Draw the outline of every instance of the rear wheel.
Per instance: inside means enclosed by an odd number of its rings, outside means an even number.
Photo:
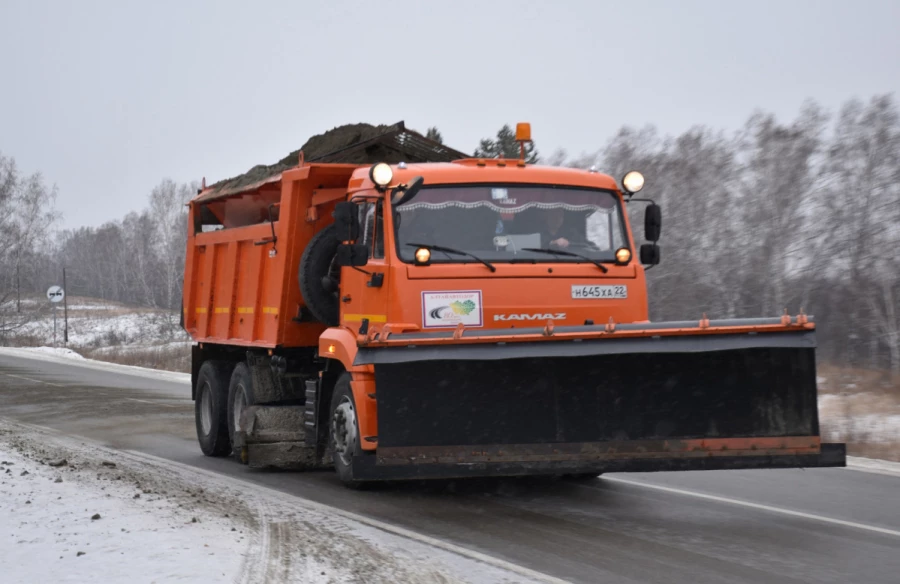
[[[239,363],[235,368],[231,376],[228,392],[227,405],[228,434],[232,445],[236,444],[235,435],[240,429],[240,418],[243,411],[248,406],[255,405],[255,396],[252,384],[252,379],[248,366],[244,363]],[[240,452],[235,452],[239,459],[244,462]]]
[[[330,449],[333,454],[334,467],[344,485],[356,489],[366,488],[371,483],[354,479],[352,466],[353,458],[362,454],[356,406],[350,386],[350,373],[344,373],[338,380],[335,386],[331,402],[331,408],[329,442]]]
[[[197,377],[197,387],[195,403],[195,420],[198,438],[203,453],[207,456],[219,457],[228,455],[231,451],[231,443],[227,421],[227,407],[228,385],[231,368],[229,363],[221,361],[207,361],[202,364]]]

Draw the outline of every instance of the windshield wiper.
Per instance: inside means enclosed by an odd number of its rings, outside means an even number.
[[[465,251],[433,244],[415,243],[410,242],[405,245],[409,246],[427,249],[468,256],[483,264],[491,270],[491,272],[495,272],[496,268],[493,264],[469,252]]]
[[[523,248],[521,251],[537,252],[550,254],[552,255],[576,257],[592,263],[600,269],[604,273],[608,273],[608,268],[600,263],[600,262],[584,255],[568,251],[549,249],[551,248]]]

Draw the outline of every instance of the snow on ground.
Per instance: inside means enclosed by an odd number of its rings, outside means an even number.
[[[559,580],[457,546],[257,485],[138,453],[111,450],[91,442],[0,418],[0,561],[3,583],[68,582],[140,583],[145,582],[301,582],[308,583],[359,582],[371,583],[390,582],[555,582]]]
[[[848,456],[847,461],[848,467],[859,470],[900,477],[900,463],[876,459],[866,458],[862,457]]]
[[[118,345],[120,346],[99,347],[91,352],[92,357],[97,358],[111,353],[122,354],[128,354],[143,351],[147,349],[147,345]],[[152,345],[157,350],[189,350],[192,343],[191,341],[176,341],[165,343]]]
[[[70,349],[55,347],[32,347],[22,349],[31,352],[61,357],[71,359],[84,360],[84,357],[78,353]]]
[[[163,342],[190,340],[179,325],[179,319],[176,314],[163,311],[142,311],[124,312],[120,307],[110,310],[96,309],[88,312],[78,313],[70,310],[68,321],[68,346],[79,348],[92,348],[104,346],[140,344],[157,344]],[[54,338],[54,325],[52,313],[27,324],[17,331],[17,336],[34,338],[43,340],[43,344],[53,344],[55,338],[58,345],[63,345],[63,316],[61,311],[57,319],[57,331]]]
[[[24,324],[7,337],[0,339],[0,345],[66,347],[87,357],[131,365],[138,365],[177,371],[187,371],[190,365],[190,338],[180,326],[180,316],[177,311],[132,307],[92,298],[75,297],[70,299],[68,311],[68,342],[64,343],[64,322],[62,309],[56,310],[56,321],[54,325],[54,311],[46,303],[34,305],[22,318]]]
[[[104,461],[77,456],[69,460],[51,460],[34,445],[17,444],[11,429],[6,427],[0,448],[0,554],[0,565],[4,566],[2,580],[8,583],[63,582],[189,582],[230,580],[241,569],[241,558],[250,536],[245,526],[201,505],[185,505],[182,498],[167,497],[142,487],[134,474],[114,466],[103,466]],[[62,462],[62,467],[48,466]]]
[[[871,392],[861,392],[855,393],[845,392],[843,393],[821,393],[818,397],[819,415],[821,423],[823,438],[830,441],[842,441],[849,440],[880,444],[900,444],[900,403],[891,393]]]
[[[120,373],[176,382],[190,383],[191,377],[189,373],[183,373],[112,363],[91,359],[81,359],[78,366],[116,373]],[[14,348],[0,347],[0,353],[13,356],[18,356],[29,359],[71,364],[69,358],[58,355],[55,351],[47,351],[48,347],[24,348]]]
[[[122,307],[111,304],[68,304],[68,310],[72,311],[95,310],[107,311],[119,309]]]

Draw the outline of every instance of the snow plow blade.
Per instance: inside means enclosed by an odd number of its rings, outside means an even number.
[[[374,364],[379,422],[376,456],[358,457],[353,474],[369,479],[426,478],[608,472],[845,466],[844,444],[820,444],[813,329],[796,325],[778,326],[778,319],[714,322],[702,330],[686,328],[680,323],[624,327],[602,335],[591,326],[556,328],[549,340],[545,330],[512,329],[517,342],[493,341],[427,345],[430,333],[391,334],[389,341],[397,346],[373,346],[360,349],[356,363]],[[530,334],[539,332],[548,340],[522,341]]]

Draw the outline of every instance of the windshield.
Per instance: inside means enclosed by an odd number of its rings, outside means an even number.
[[[599,261],[614,260],[615,250],[626,245],[620,205],[617,197],[609,191],[563,187],[520,185],[455,185],[444,187],[425,187],[410,201],[397,208],[396,221],[398,252],[404,261],[413,261],[416,247],[410,244],[438,245],[472,253],[485,260],[500,262],[585,262],[581,258],[527,251],[530,247],[573,252]],[[472,258],[441,252],[432,253],[432,262],[472,262]]]

